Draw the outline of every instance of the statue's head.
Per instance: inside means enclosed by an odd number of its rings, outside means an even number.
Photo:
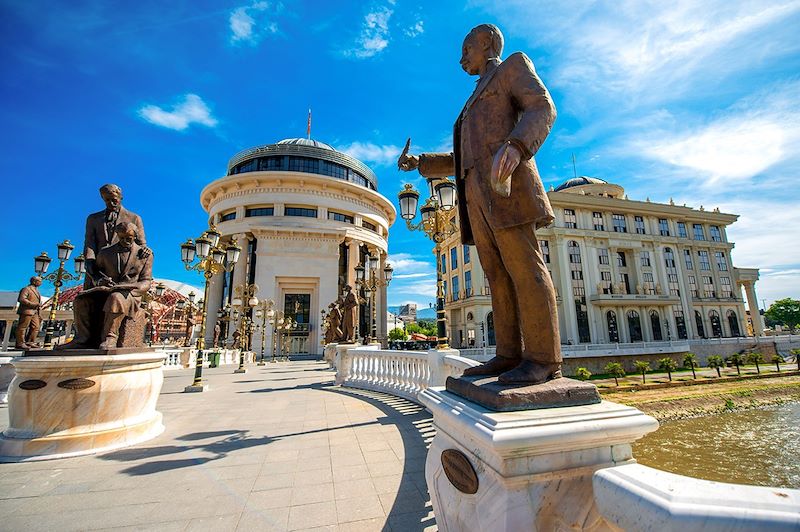
[[[41,286],[42,282],[41,278],[37,276],[34,276],[30,278],[30,284],[36,287],[37,287]]]
[[[350,292],[352,289],[352,287],[348,284],[349,285],[345,285],[344,290],[346,292]]]
[[[128,222],[117,223],[114,229],[118,239],[120,246],[126,249],[130,249],[136,239],[138,231],[135,224]]]
[[[499,59],[502,53],[504,43],[504,39],[502,33],[497,26],[490,24],[481,24],[472,29],[465,38],[462,47],[462,56],[460,62],[463,70],[471,75],[477,75],[489,59],[495,58]]]
[[[101,197],[105,203],[108,210],[116,210],[120,207],[122,199],[122,191],[119,186],[112,184],[105,184],[99,189]]]

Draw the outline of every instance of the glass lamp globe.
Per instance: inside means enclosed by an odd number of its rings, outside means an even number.
[[[185,243],[181,245],[181,259],[186,265],[194,261],[196,253],[195,250],[195,246],[192,239],[188,239]]]
[[[69,240],[64,240],[63,242],[57,245],[58,253],[58,258],[60,261],[64,261],[68,260],[74,247]]]

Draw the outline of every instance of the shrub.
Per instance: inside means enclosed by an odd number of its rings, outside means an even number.
[[[643,384],[646,383],[646,374],[651,368],[649,362],[636,360],[634,364],[636,371],[642,375],[642,380]]]
[[[747,361],[750,363],[755,364],[758,373],[760,374],[760,368],[759,364],[765,362],[764,358],[762,354],[757,352],[752,352],[747,355]]]
[[[669,380],[672,381],[671,373],[677,368],[677,364],[671,357],[666,357],[658,360],[658,366],[660,370],[667,371]]]
[[[604,368],[605,372],[613,376],[615,381],[615,385],[618,386],[618,378],[623,377],[626,375],[625,371],[623,367],[620,363],[616,362],[609,362]]]
[[[718,373],[718,377],[721,377],[721,373],[720,369],[724,366],[723,358],[719,355],[712,355],[708,357],[708,367],[716,369],[717,373]]]
[[[698,365],[695,353],[686,353],[683,359],[683,363],[684,367],[688,367],[691,369],[694,379],[696,379],[696,375],[695,368]]]
[[[778,353],[774,355],[773,355],[772,359],[771,359],[773,363],[775,363],[777,371],[780,372],[780,363],[786,362],[783,356]]]
[[[576,369],[575,377],[579,380],[583,381],[587,380],[591,377],[592,373],[586,368],[584,367],[580,367]]]
[[[738,375],[740,375],[740,366],[744,363],[744,359],[741,353],[734,353],[728,357],[728,361],[735,365]]]

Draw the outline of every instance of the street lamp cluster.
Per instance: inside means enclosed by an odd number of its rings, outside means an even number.
[[[57,246],[57,257],[59,261],[59,268],[50,274],[46,274],[52,259],[44,252],[34,258],[34,270],[42,279],[52,282],[55,288],[50,308],[48,320],[45,331],[44,348],[49,349],[53,348],[53,339],[58,302],[61,288],[65,282],[81,280],[85,272],[85,260],[82,254],[74,259],[74,276],[63,267],[70,257],[74,247],[69,240],[65,240]]]
[[[356,278],[356,284],[363,289],[370,299],[371,319],[371,332],[368,338],[368,343],[374,342],[377,338],[376,309],[375,298],[380,287],[387,286],[391,282],[393,271],[391,265],[387,263],[383,270],[383,279],[379,278],[379,257],[370,254],[365,261],[365,263],[360,265],[355,268]]]
[[[244,366],[245,351],[250,350],[250,336],[252,332],[252,311],[258,306],[259,302],[255,294],[259,291],[257,284],[246,284],[235,287],[234,292],[235,296],[231,303],[233,310],[233,317],[239,320],[239,341],[240,357],[239,366],[234,373],[246,373]]]
[[[411,184],[406,184],[403,190],[398,194],[401,216],[406,222],[408,229],[412,231],[423,231],[435,244],[437,280],[437,349],[448,349],[448,343],[444,305],[445,296],[443,287],[441,242],[456,232],[457,228],[452,220],[453,212],[456,202],[456,187],[454,182],[446,179],[428,178],[430,196],[419,209],[421,221],[415,225],[412,220],[416,217],[420,194]]]
[[[201,316],[201,327],[197,345],[197,354],[194,380],[191,386],[186,388],[186,391],[203,390],[202,377],[203,350],[205,346],[205,336],[207,308],[210,280],[216,274],[232,270],[238,259],[241,252],[241,247],[232,242],[223,249],[219,243],[221,235],[212,224],[207,231],[193,241],[190,239],[181,246],[181,258],[187,270],[194,270],[204,274],[204,293]]]

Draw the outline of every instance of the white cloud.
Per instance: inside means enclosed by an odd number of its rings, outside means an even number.
[[[378,145],[371,142],[362,142],[356,141],[352,143],[338,148],[341,151],[359,160],[364,161],[371,162],[382,165],[393,164],[395,163],[402,150],[400,147],[393,145]]]
[[[196,94],[189,93],[184,96],[182,101],[173,106],[172,111],[166,111],[157,105],[146,105],[139,109],[138,114],[146,121],[159,126],[179,131],[183,131],[193,124],[197,124],[213,128],[218,124],[217,120],[212,116],[211,111],[204,101]]]
[[[242,43],[252,45],[256,45],[265,35],[278,33],[279,29],[277,23],[268,19],[269,16],[282,9],[281,3],[273,6],[268,2],[262,1],[257,1],[248,5],[235,8],[231,13],[229,19],[229,25],[231,32],[231,42],[235,44]]]
[[[434,278],[436,274],[430,273],[411,273],[407,274],[394,274],[392,279],[402,279],[423,278]]]
[[[411,38],[415,38],[420,35],[424,33],[424,20],[418,19],[415,23],[408,27],[404,29],[404,34]]]
[[[389,43],[389,23],[394,11],[387,6],[382,6],[366,14],[363,21],[360,34],[356,41],[356,47],[346,51],[345,55],[355,57],[360,59],[373,57],[385,49]]]
[[[435,276],[435,267],[431,262],[420,260],[416,257],[408,253],[398,253],[388,255],[387,261],[393,266],[395,272],[393,277],[398,277],[398,275],[411,274],[419,274]]]

